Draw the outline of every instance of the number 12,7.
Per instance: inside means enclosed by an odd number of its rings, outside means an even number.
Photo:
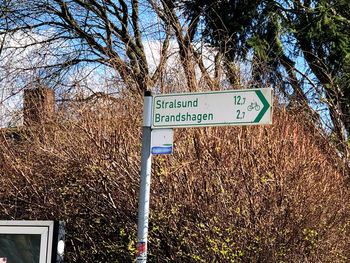
[[[244,96],[243,98],[239,95],[235,96],[234,97],[234,105],[244,105],[246,100],[246,99]]]

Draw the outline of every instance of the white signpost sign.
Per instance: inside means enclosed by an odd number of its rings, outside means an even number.
[[[147,242],[149,211],[150,189],[151,160],[152,154],[171,154],[173,133],[172,128],[199,127],[208,126],[241,125],[271,124],[272,120],[272,89],[266,88],[264,89],[254,89],[223,91],[213,92],[157,95],[153,96],[150,92],[145,92],[144,102],[143,125],[140,182],[140,189],[138,219],[137,248],[137,263],[145,263],[147,260]]]
[[[263,89],[256,89],[238,90],[211,92],[195,93],[157,95],[153,97],[152,116],[152,128],[172,128],[193,127],[208,126],[241,125],[270,124],[272,119],[272,89],[267,88]]]
[[[156,130],[152,130],[151,137],[151,153],[154,154],[170,154],[172,153],[173,139],[173,129],[154,129]]]

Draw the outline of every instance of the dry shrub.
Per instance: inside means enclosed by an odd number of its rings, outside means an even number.
[[[140,100],[133,101],[120,99],[117,103],[99,100],[83,105],[66,105],[60,109],[58,118],[44,125],[21,129],[17,132],[3,131],[0,168],[1,174],[1,197],[0,206],[2,219],[57,219],[67,221],[67,250],[66,257],[68,262],[116,262],[131,262],[133,256],[136,225],[137,209],[140,143],[141,109]],[[20,140],[5,139],[11,136]]]
[[[154,253],[159,262],[166,262],[163,252],[168,251],[167,258],[169,262],[192,262],[346,262],[350,257],[349,240],[349,194],[343,183],[336,154],[324,139],[313,129],[307,126],[300,116],[283,112],[275,112],[273,126],[215,128],[176,131],[175,151],[172,157],[166,158],[160,156],[156,158],[156,173],[159,177],[154,183],[153,216],[160,221],[155,230],[164,247]],[[159,196],[167,195],[160,201]],[[175,248],[177,253],[173,254]]]
[[[350,258],[350,236],[349,193],[343,181],[341,162],[332,148],[300,114],[277,109],[274,114],[274,124],[270,126],[240,127],[218,127],[175,130],[174,151],[170,156],[161,155],[153,157],[149,235],[149,262],[348,262]],[[67,221],[67,262],[132,262],[135,258],[142,116],[142,98],[124,97],[116,101],[99,100],[83,105],[72,104],[59,109],[57,118],[44,125],[13,131],[3,130],[0,146],[0,199],[1,219],[57,219]]]

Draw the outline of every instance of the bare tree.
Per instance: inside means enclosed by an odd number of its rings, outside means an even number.
[[[198,25],[200,21],[200,12],[193,14],[190,18],[186,19],[180,15],[181,11],[180,6],[177,5],[176,1],[164,0],[158,1],[148,0],[158,16],[163,22],[173,33],[178,44],[180,60],[184,71],[188,88],[191,91],[198,89],[198,82],[196,76],[197,69],[199,69],[200,75],[203,77],[205,85],[211,90],[216,89],[215,84],[204,62],[205,58],[201,55],[204,55],[196,49],[195,37],[198,29]],[[200,42],[204,39],[200,38]]]
[[[140,9],[145,10],[146,6],[141,6],[138,0],[125,1],[121,0],[117,1],[107,0],[72,0],[68,1],[60,0],[49,1],[45,0],[31,0],[27,1],[13,0],[1,0],[2,12],[0,23],[2,29],[7,24],[7,31],[1,29],[0,35],[3,39],[5,34],[14,34],[19,32],[24,35],[34,33],[43,37],[38,41],[21,46],[27,48],[33,45],[59,43],[66,48],[57,47],[52,53],[57,57],[56,63],[40,66],[59,72],[68,68],[86,63],[106,66],[114,69],[125,83],[135,92],[141,92],[148,89],[156,79],[161,68],[166,63],[166,59],[162,59],[156,71],[151,76],[143,44],[143,29],[140,22]],[[169,32],[165,30],[163,36],[165,41],[163,45],[164,50],[169,46],[165,43],[169,40]]]

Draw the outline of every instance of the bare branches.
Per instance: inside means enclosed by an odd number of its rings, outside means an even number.
[[[43,41],[52,42],[54,34],[56,39],[70,40],[76,44],[80,42],[81,47],[76,53],[75,61],[82,61],[86,58],[85,62],[99,62],[115,69],[123,78],[125,82],[133,79],[139,90],[148,89],[150,85],[149,80],[149,71],[145,53],[142,44],[142,37],[140,28],[139,11],[139,2],[133,0],[130,9],[126,1],[119,0],[118,2],[109,0],[104,1],[88,0],[74,0],[70,1],[56,0],[49,2],[42,0],[24,3],[17,2],[21,7],[17,12],[11,9],[6,11],[12,21],[18,21],[10,29],[11,33],[27,31],[43,32],[47,30],[47,38]],[[27,13],[36,12],[36,18],[32,20],[28,20]],[[85,53],[78,52],[85,49]],[[38,7],[45,7],[41,9]]]
[[[198,67],[201,73],[204,78],[206,84],[210,89],[214,89],[213,82],[204,65],[203,61],[203,57],[197,52],[195,48],[194,37],[196,33],[197,27],[199,20],[199,16],[193,16],[191,20],[187,23],[181,20],[181,18],[177,13],[176,7],[173,2],[174,1],[162,0],[159,4],[152,0],[147,1],[150,3],[160,19],[161,19],[168,29],[171,29],[175,36],[177,44],[178,44],[180,60],[182,65],[189,89],[193,91],[199,89],[196,77],[196,67]]]

